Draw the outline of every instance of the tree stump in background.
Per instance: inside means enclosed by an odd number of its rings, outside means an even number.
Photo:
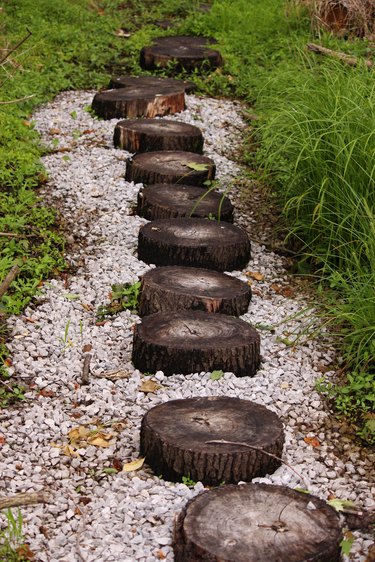
[[[248,262],[250,258],[250,241],[245,231],[240,228],[229,223],[220,223],[206,219],[184,218],[160,219],[151,222],[140,228],[138,240],[138,258],[146,263],[153,264],[160,266],[167,265],[178,265],[190,267],[198,267],[223,271],[241,270]]]
[[[157,151],[153,152],[138,154],[126,161],[126,170],[125,179],[130,182],[147,184],[166,183],[178,183],[198,186],[203,185],[205,181],[214,179],[216,168],[213,160],[205,156],[190,152],[178,151]]]
[[[276,414],[260,405],[244,399],[225,397],[200,397],[166,402],[149,410],[143,418],[141,428],[140,451],[156,475],[162,475],[165,480],[180,481],[184,475],[195,481],[200,481],[206,485],[214,486],[223,483],[236,483],[272,473],[280,466],[281,462],[264,452],[281,457],[284,440],[283,424]],[[233,443],[210,443],[221,440]]]
[[[160,68],[166,68],[174,63],[174,70],[184,70],[190,72],[194,71],[195,69],[212,70],[222,65],[222,58],[220,52],[209,47],[211,42],[207,38],[201,37],[172,36],[168,37],[154,38],[153,45],[142,48],[140,56],[140,65],[143,69],[152,70]]]
[[[138,193],[137,214],[149,220],[183,217],[209,218],[226,222],[233,222],[233,215],[234,207],[228,198],[215,191],[203,191],[202,187],[176,184],[157,184],[146,187]]]
[[[151,76],[132,76],[126,75],[122,76],[112,77],[109,85],[109,89],[134,87],[151,88],[167,85],[173,86],[179,89],[184,89],[187,94],[193,93],[196,88],[194,82],[163,77]]]
[[[174,550],[176,562],[195,562],[199,561],[224,562],[338,562],[340,558],[340,543],[342,539],[339,518],[335,510],[318,498],[285,487],[261,484],[245,484],[225,486],[202,493],[188,502],[176,521],[174,533]]]
[[[168,85],[151,88],[137,87],[132,87],[109,90],[97,93],[93,99],[92,108],[96,114],[104,119],[123,118],[133,118],[140,117],[151,118],[182,112],[185,108],[185,93],[183,89]]]
[[[197,127],[182,122],[157,119],[136,119],[132,120],[124,120],[117,123],[114,132],[114,145],[122,149],[132,152],[167,151],[186,151],[201,154],[203,149],[203,136],[201,130]]]
[[[225,315],[217,315],[199,311],[179,311],[153,314],[143,318],[141,323],[135,326],[134,334],[132,359],[135,367],[142,372],[154,373],[160,370],[167,375],[206,372],[217,370],[232,372],[237,376],[253,376],[258,368],[260,361],[260,337],[257,331],[247,323],[237,318]]]
[[[171,266],[152,269],[143,275],[141,283],[141,294],[138,312],[141,317],[158,312],[167,312],[183,310],[201,310],[206,312],[227,314],[233,316],[238,316],[246,313],[251,299],[251,290],[248,284],[234,277],[210,270],[205,269]]]

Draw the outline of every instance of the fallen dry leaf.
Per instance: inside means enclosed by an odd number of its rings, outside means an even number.
[[[6,440],[5,436],[2,436],[1,434],[0,439],[0,446],[4,445],[6,441]]]
[[[80,456],[74,449],[71,445],[67,444],[60,447],[62,452],[65,456],[72,457],[78,457]]]
[[[144,464],[145,458],[140,458],[130,462],[123,465],[123,469],[121,469],[125,472],[130,472],[135,471],[141,468],[142,468],[143,464]]]
[[[320,443],[317,437],[313,436],[305,436],[304,439],[305,442],[315,448],[319,447],[320,445]]]
[[[82,512],[78,506],[77,505],[74,511],[74,514],[78,516],[82,515]]]
[[[157,550],[155,554],[158,559],[160,560],[164,560],[166,558],[166,554],[161,550]]]
[[[85,344],[83,347],[82,351],[85,352],[83,353],[90,352],[92,349],[92,345],[90,344]]]
[[[246,275],[257,281],[263,281],[265,277],[264,275],[259,272],[248,271],[247,273],[246,271]]]
[[[277,294],[279,294],[287,298],[290,298],[294,297],[294,292],[290,287],[281,285],[273,284],[271,284],[270,288]]]
[[[39,392],[39,395],[44,397],[48,397],[51,398],[56,396],[56,393],[54,391],[45,389],[41,389]]]
[[[91,312],[95,309],[94,308],[91,304],[84,303],[80,303],[81,305],[86,311]]]
[[[28,544],[24,544],[16,548],[16,552],[20,560],[34,561],[35,559],[35,555],[31,550]]]
[[[150,380],[144,380],[138,390],[145,393],[154,393],[159,389],[162,387],[157,382],[150,379]]]
[[[101,373],[94,373],[95,378],[106,378],[109,380],[114,380],[128,378],[132,375],[131,374],[130,372],[119,369],[114,369],[116,370],[112,370]]]
[[[53,128],[49,129],[48,133],[51,135],[56,135],[61,133],[61,130],[56,128]]]
[[[87,443],[94,446],[99,447],[105,448],[110,446],[111,445],[110,441],[114,436],[114,434],[108,433],[108,434],[100,432],[92,436],[87,439]]]

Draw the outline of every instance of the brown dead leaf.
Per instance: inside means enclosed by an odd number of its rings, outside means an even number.
[[[287,286],[280,285],[276,284],[271,284],[270,288],[277,294],[279,294],[287,298],[291,298],[294,297],[294,293],[293,289]]]
[[[1,435],[0,436],[0,446],[4,445],[6,441],[6,440],[5,436]]]
[[[166,558],[166,554],[161,550],[157,550],[155,553],[155,556],[160,560],[164,560]]]
[[[246,271],[246,275],[253,279],[257,281],[263,281],[265,277],[264,275],[259,272],[248,271],[247,273]]]
[[[155,393],[158,389],[162,388],[160,384],[153,380],[149,379],[142,382],[142,383],[138,390],[145,393]]]
[[[78,506],[77,505],[74,511],[74,514],[78,516],[82,515],[82,512]]]
[[[86,311],[91,312],[95,309],[94,308],[91,304],[84,303],[80,303],[81,305]]]
[[[121,469],[125,472],[130,472],[138,470],[143,466],[145,459],[146,458],[140,458],[130,462],[123,465],[123,469]]]
[[[79,457],[79,455],[74,449],[71,445],[67,444],[60,447],[62,452],[65,456],[72,457]]]
[[[61,133],[61,130],[56,128],[53,128],[49,129],[48,133],[51,135],[57,135]]]
[[[12,365],[12,359],[10,358],[6,358],[4,362],[4,366],[7,367],[11,367]]]
[[[112,467],[119,472],[122,470],[123,466],[123,464],[121,460],[115,457],[115,458],[112,459]]]
[[[87,130],[83,130],[82,133],[83,134],[90,134],[95,132],[95,130],[91,129],[85,129]]]
[[[305,442],[315,448],[320,447],[320,443],[317,437],[315,436],[305,436],[304,439]]]
[[[90,432],[87,427],[83,426],[85,425],[81,425],[71,429],[68,433],[68,437],[71,443],[73,444],[83,440],[85,440],[89,437],[90,433]]]
[[[73,411],[71,414],[71,416],[73,419],[77,419],[81,418],[83,414],[81,412],[77,411]]]
[[[44,397],[48,397],[51,398],[56,396],[56,393],[54,391],[46,389],[42,389],[39,391],[39,395]]]
[[[90,352],[92,349],[92,345],[90,344],[85,344],[82,349],[83,353]]]
[[[27,544],[24,544],[16,548],[16,552],[20,560],[34,561],[35,559],[35,555]]]

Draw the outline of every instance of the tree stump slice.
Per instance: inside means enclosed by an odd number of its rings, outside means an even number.
[[[135,367],[142,372],[154,373],[160,370],[166,375],[195,373],[217,370],[232,372],[237,376],[253,376],[258,368],[260,361],[260,337],[257,331],[247,323],[237,318],[225,315],[218,316],[210,313],[198,311],[179,311],[177,312],[157,313],[143,318],[141,323],[136,325],[134,332],[132,359]]]
[[[335,510],[317,497],[299,492],[286,487],[262,484],[227,485],[202,493],[188,502],[176,521],[174,533],[174,546],[175,562],[340,562],[340,543],[342,539],[339,518]]]
[[[203,187],[175,184],[156,184],[147,187],[139,191],[138,195],[137,210],[138,215],[150,220],[182,217],[211,218],[226,222],[233,222],[233,217],[234,207],[228,198],[215,191],[208,192],[201,189]]]
[[[112,77],[109,85],[109,89],[134,87],[151,88],[167,85],[173,86],[179,89],[184,89],[187,94],[193,93],[196,88],[196,86],[194,82],[163,77],[149,76],[132,76],[126,75],[124,76]]]
[[[177,218],[173,219],[159,219],[151,222],[140,228],[138,240],[138,258],[146,263],[159,266],[174,265],[212,269],[219,271],[225,271],[240,270],[244,268],[250,259],[250,241],[245,231],[240,228],[229,223],[220,223],[206,219],[188,218]]]
[[[150,87],[142,87],[138,86],[109,90],[97,93],[93,99],[92,108],[98,116],[104,119],[123,118],[133,118],[140,117],[151,118],[182,112],[185,108],[185,93],[183,88],[167,85],[162,86]]]
[[[168,120],[154,119],[141,119],[129,120],[117,122],[114,132],[114,145],[122,149],[132,152],[167,151],[186,151],[201,154],[203,149],[203,136],[201,130],[197,127],[181,122]]]
[[[200,37],[174,36],[170,37],[155,38],[152,46],[143,47],[140,54],[140,65],[143,69],[152,70],[168,67],[171,63],[175,63],[175,70],[184,70],[190,72],[199,69],[212,70],[222,65],[222,58],[219,51],[210,48],[210,41],[206,38]]]
[[[281,462],[262,451],[281,457],[284,440],[283,424],[277,415],[261,405],[246,400],[224,396],[222,397],[198,397],[187,399],[169,401],[153,408],[146,413],[142,420],[140,446],[141,454],[157,475],[162,475],[165,480],[181,481],[183,476],[187,476],[194,481],[200,481],[206,485],[214,486],[224,483],[236,483],[272,473],[280,466]],[[235,444],[209,442],[222,440]],[[238,444],[239,439],[250,447]]]
[[[248,284],[234,277],[211,270],[203,269],[172,266],[152,269],[143,275],[141,283],[141,294],[138,312],[141,317],[159,312],[166,312],[186,310],[199,310],[211,313],[218,313],[239,316],[246,313],[251,299],[251,290]]]
[[[137,154],[127,161],[125,179],[130,182],[147,184],[168,183],[178,183],[199,186],[203,185],[205,181],[214,179],[216,168],[213,160],[205,156],[190,152],[178,151],[157,151],[153,152]],[[189,166],[198,165],[201,169],[195,170]]]

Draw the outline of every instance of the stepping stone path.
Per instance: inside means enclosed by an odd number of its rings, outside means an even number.
[[[224,486],[201,494],[190,501],[179,516],[175,528],[174,542],[175,562],[194,562],[201,560],[216,562],[224,561],[229,562],[339,562],[341,552],[340,545],[342,538],[339,518],[335,510],[318,498],[284,487],[259,484],[248,484],[239,486]]]
[[[247,323],[237,318],[226,315],[219,315],[198,311],[178,311],[176,312],[156,313],[143,318],[142,323],[135,325],[132,358],[134,366],[142,372],[155,373],[160,370],[166,375],[172,375],[178,373],[186,374],[198,372],[210,372],[214,370],[222,370],[228,372],[232,372],[237,376],[254,376],[260,362],[260,338],[258,332]]]
[[[141,51],[140,60],[140,64],[143,69],[150,70],[161,68],[166,68],[174,63],[176,70],[183,70],[191,72],[197,69],[214,69],[222,65],[222,59],[221,55],[218,51],[211,48],[212,40],[202,37],[194,37],[174,36],[157,38],[153,40],[153,45],[144,47]]]
[[[215,486],[243,481],[250,481],[255,477],[274,472],[282,463],[276,458],[281,456],[284,440],[283,426],[277,415],[259,404],[237,398],[225,397],[199,397],[188,399],[170,401],[152,408],[142,418],[140,452],[157,475],[161,474],[166,480],[179,481],[187,474],[194,481],[200,481],[206,485]]]
[[[137,119],[135,120],[127,120],[121,121],[116,125],[114,133],[114,145],[130,152],[169,151],[185,151],[201,154],[203,149],[203,136],[199,128],[182,122],[156,119]]]
[[[149,315],[158,312],[167,312],[183,310],[200,310],[212,313],[218,313],[239,316],[247,311],[251,298],[251,290],[248,284],[234,277],[211,270],[187,267],[167,266],[152,269],[145,273],[142,278],[140,302],[138,312],[140,316]]]
[[[138,241],[138,259],[151,264],[182,267],[158,267],[142,278],[140,314],[144,318],[134,329],[132,362],[141,372],[154,373],[161,371],[167,376],[179,373],[229,371],[240,377],[255,375],[260,363],[260,335],[249,324],[229,314],[240,314],[248,306],[251,294],[243,284],[220,273],[211,273],[201,267],[220,271],[242,269],[250,259],[250,242],[245,232],[232,224],[209,220],[204,217],[233,220],[233,206],[226,197],[201,187],[215,177],[215,163],[201,154],[203,147],[203,137],[199,128],[176,121],[161,121],[150,117],[181,111],[185,104],[175,85],[161,80],[134,84],[134,79],[121,77],[110,82],[116,89],[95,95],[92,108],[104,118],[141,116],[149,119],[120,121],[114,129],[114,145],[136,154],[127,161],[125,180],[144,184],[138,195],[137,213],[151,221],[140,229]],[[191,500],[180,515],[175,530],[174,549],[176,562],[215,560],[267,562],[274,560],[332,562],[338,560],[341,533],[337,515],[322,501],[284,488],[254,485],[237,487],[225,486]],[[142,419],[140,451],[156,474],[173,481],[182,480],[186,475],[207,485],[238,483],[271,473],[280,466],[284,437],[282,424],[276,415],[263,406],[239,398],[209,397],[170,401],[149,410]],[[191,71],[204,66],[214,68],[222,63],[220,54],[207,46],[207,40],[195,37],[167,37],[156,39],[153,45],[141,50],[141,66],[146,69],[165,67],[174,62],[176,67]],[[274,540],[278,532],[283,540]]]
[[[130,182],[147,184],[148,185],[159,183],[178,183],[198,186],[202,186],[209,180],[213,180],[215,176],[216,167],[213,161],[209,158],[192,152],[176,151],[157,151],[149,153],[140,153],[127,161],[125,179]]]
[[[139,192],[137,203],[137,214],[149,220],[184,217],[207,218],[228,222],[233,222],[233,215],[234,207],[228,198],[215,191],[205,192],[198,186],[194,186],[175,184],[155,184],[146,187]]]

